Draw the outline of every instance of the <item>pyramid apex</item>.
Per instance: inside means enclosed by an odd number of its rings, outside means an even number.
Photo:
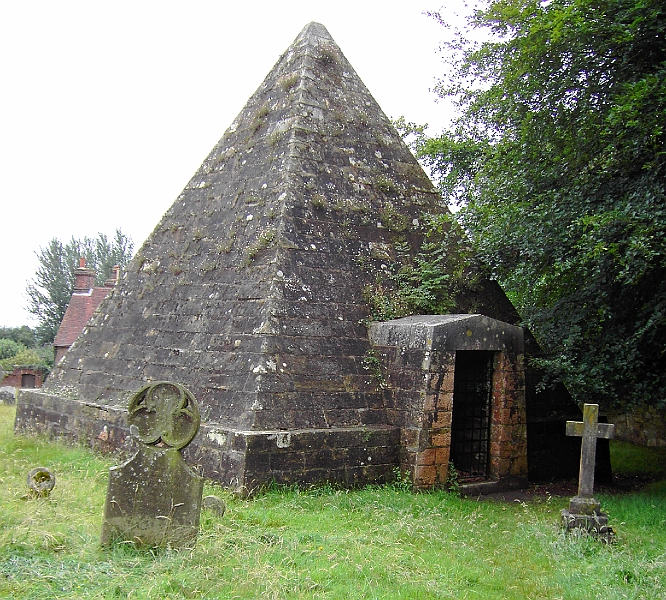
[[[297,39],[312,38],[324,38],[333,39],[329,32],[323,24],[313,21],[305,26],[299,35]]]

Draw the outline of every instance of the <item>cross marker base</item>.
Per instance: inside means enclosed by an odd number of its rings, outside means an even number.
[[[565,509],[561,511],[561,520],[562,526],[568,533],[575,530],[580,531],[598,538],[607,543],[613,543],[615,534],[612,528],[608,526],[608,517],[606,513],[586,514],[581,514],[573,513]]]
[[[570,499],[569,508],[569,512],[576,515],[585,515],[592,516],[601,514],[601,505],[599,501],[591,497],[575,496]]]

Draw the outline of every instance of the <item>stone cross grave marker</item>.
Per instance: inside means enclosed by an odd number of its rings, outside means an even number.
[[[189,468],[182,457],[181,449],[188,445],[194,437],[200,424],[200,413],[193,395],[181,385],[169,382],[157,382],[144,387],[132,398],[128,410],[130,432],[141,444],[137,453],[125,463],[110,469],[102,532],[102,545],[109,545],[118,541],[130,541],[141,547],[187,547],[193,545],[198,535],[204,479]]]
[[[584,404],[583,422],[567,421],[566,426],[566,435],[582,437],[578,493],[570,500],[569,509],[562,511],[562,520],[568,530],[575,527],[603,533],[601,529],[607,527],[607,516],[600,512],[600,503],[593,496],[597,438],[611,439],[614,434],[614,424],[598,423],[598,412],[599,406],[595,404]]]

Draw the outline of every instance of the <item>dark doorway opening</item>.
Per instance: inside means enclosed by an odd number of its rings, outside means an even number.
[[[36,388],[36,376],[33,374],[22,374],[21,379],[21,388]]]
[[[451,460],[458,473],[459,479],[463,481],[473,479],[487,479],[489,471],[490,425],[493,365],[493,351],[457,351],[455,363],[453,405],[451,439]]]

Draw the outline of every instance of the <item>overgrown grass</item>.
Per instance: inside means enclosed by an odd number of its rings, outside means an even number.
[[[666,479],[666,448],[646,448],[634,445],[626,442],[616,441],[611,441],[611,459],[614,471],[623,475],[632,476],[647,477],[659,480]]]
[[[114,461],[86,451],[32,438],[16,437],[12,434],[13,408],[0,406],[0,598],[361,598],[386,599],[493,598],[571,599],[666,598],[666,488],[661,484],[639,494],[600,497],[617,532],[617,543],[610,546],[585,537],[564,535],[558,526],[559,513],[569,499],[552,497],[528,503],[496,503],[462,499],[444,492],[412,494],[397,486],[347,491],[324,487],[309,490],[275,489],[248,501],[238,499],[210,484],[205,492],[223,496],[228,508],[223,518],[204,511],[199,539],[194,550],[140,552],[128,546],[100,549],[99,539],[108,468]],[[24,500],[26,473],[34,466],[47,466],[57,474],[57,484],[49,500]]]

